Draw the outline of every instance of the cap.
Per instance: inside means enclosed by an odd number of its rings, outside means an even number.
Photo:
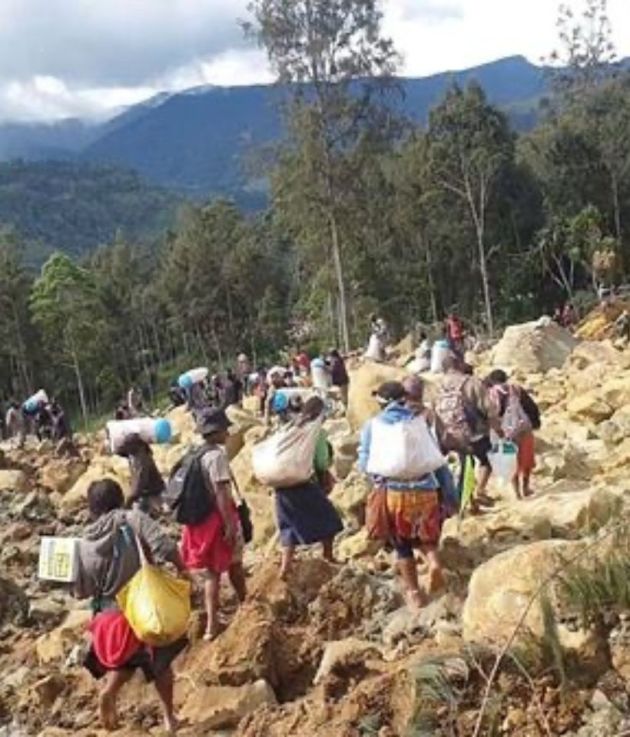
[[[385,382],[372,394],[381,402],[387,404],[404,399],[406,395],[405,389],[401,382]]]
[[[218,409],[210,409],[199,415],[197,422],[197,432],[204,436],[217,432],[226,431],[232,424],[224,410]]]

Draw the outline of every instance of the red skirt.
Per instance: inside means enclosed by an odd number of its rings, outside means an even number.
[[[530,432],[521,436],[518,441],[518,475],[530,475],[536,467],[535,456],[535,439],[534,434]]]
[[[219,574],[227,571],[231,567],[233,556],[233,548],[224,538],[223,520],[219,511],[215,510],[206,520],[198,525],[184,525],[180,548],[182,559],[189,570],[206,570]],[[233,511],[235,525],[239,525],[238,514],[235,507]]]
[[[94,652],[100,663],[105,669],[112,670],[118,669],[126,665],[143,646],[134,633],[123,614],[117,610],[111,610],[98,614],[91,622],[89,627],[92,637],[92,645]]]

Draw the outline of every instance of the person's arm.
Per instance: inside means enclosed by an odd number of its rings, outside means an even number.
[[[371,442],[371,421],[368,421],[363,427],[361,434],[358,455],[358,460],[359,470],[364,473],[367,473],[367,468],[369,457]]]
[[[236,531],[233,515],[233,500],[231,487],[232,483],[232,477],[227,454],[224,450],[220,453],[204,455],[205,469],[215,497],[218,511],[222,518],[226,538],[231,543],[235,541]]]

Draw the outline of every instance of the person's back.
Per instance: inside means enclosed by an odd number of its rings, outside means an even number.
[[[131,473],[130,494],[129,504],[137,503],[141,509],[147,509],[151,507],[151,502],[159,499],[165,488],[164,480],[155,463],[150,446],[138,436],[134,434],[128,437],[119,449],[118,454],[128,459]]]

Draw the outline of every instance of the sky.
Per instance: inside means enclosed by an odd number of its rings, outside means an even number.
[[[74,117],[101,119],[111,116],[122,107],[140,102],[162,91],[177,91],[204,84],[239,85],[273,81],[264,53],[244,39],[238,21],[247,18],[247,0],[0,0],[0,121],[43,121]],[[556,47],[557,0],[381,0],[384,13],[384,33],[391,37],[403,59],[401,73],[410,76],[424,76],[439,72],[462,69],[520,53],[536,64]],[[609,10],[619,56],[630,56],[630,0],[609,0]],[[582,7],[584,0],[567,0],[576,10]]]

